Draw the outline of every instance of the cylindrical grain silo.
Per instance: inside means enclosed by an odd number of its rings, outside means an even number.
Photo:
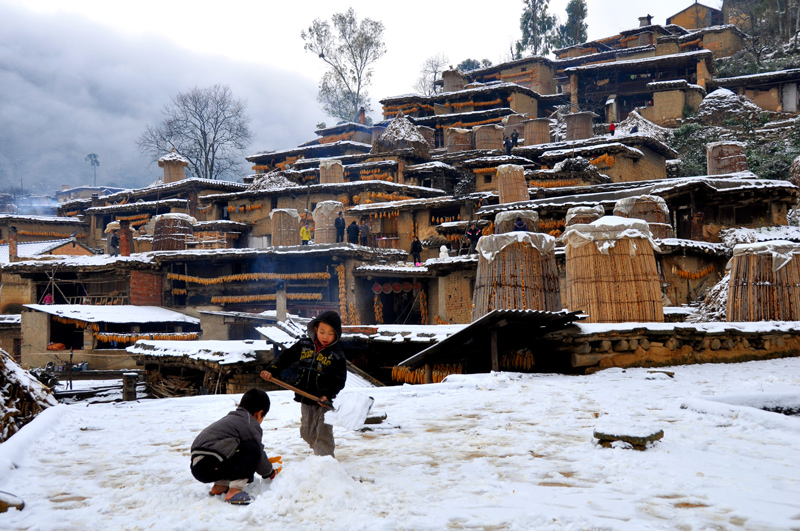
[[[593,137],[592,125],[594,118],[599,117],[595,113],[589,112],[580,112],[565,115],[566,127],[566,141],[587,139]]]
[[[749,167],[746,157],[745,150],[746,145],[742,142],[730,141],[725,141],[707,144],[706,148],[707,154],[707,175],[717,175],[748,171]]]
[[[536,232],[538,228],[539,217],[537,212],[532,210],[514,210],[516,211],[502,212],[498,213],[495,218],[495,234],[509,233],[514,231],[514,226],[518,218],[525,224],[528,232]]]
[[[524,175],[524,170],[522,166],[510,164],[497,166],[497,176],[499,199],[499,203],[506,203],[522,201],[527,201],[531,198],[528,189],[528,185]]]
[[[575,207],[568,209],[566,216],[566,220],[565,224],[567,227],[578,224],[589,224],[604,216],[604,207],[601,205],[597,205],[592,207]]]
[[[555,260],[555,239],[551,236],[538,233],[520,232],[484,236],[480,239],[477,246],[479,257],[473,301],[473,321],[496,309],[560,311],[561,307],[557,267]]]
[[[193,235],[193,226],[197,223],[196,219],[186,214],[173,213],[156,216],[154,219],[154,230],[152,247],[153,251],[171,250],[185,250],[187,239],[191,239]]]
[[[504,128],[501,126],[493,124],[487,124],[489,125],[478,126],[473,128],[474,141],[476,149],[489,150],[496,150],[503,149],[503,134]]]
[[[272,225],[272,246],[295,246],[301,244],[300,231],[300,216],[296,209],[275,209],[270,212],[270,217]]]
[[[523,145],[534,145],[550,143],[551,139],[550,126],[550,120],[546,118],[538,118],[536,119],[528,120],[524,122],[524,138]]]
[[[642,220],[607,216],[588,224],[581,224],[569,226],[561,238],[566,244],[566,302],[570,311],[581,311],[588,314],[587,322],[594,323],[643,322],[664,322],[662,296],[654,252],[658,247],[652,239],[647,223]]]
[[[468,151],[474,149],[473,136],[472,130],[456,128],[446,129],[445,137],[446,149],[448,153],[462,151]]]
[[[616,202],[614,209],[614,215],[620,217],[641,219],[648,222],[652,236],[655,238],[673,238],[673,230],[670,220],[669,209],[664,199],[658,196],[648,195],[642,195],[623,198]]]
[[[340,160],[330,159],[325,159],[320,162],[320,184],[328,184],[341,183],[345,182],[342,162]]]
[[[332,244],[336,242],[335,220],[339,212],[344,212],[344,208],[342,203],[338,201],[324,201],[317,204],[314,210],[313,215],[315,226],[314,244]]]
[[[735,245],[731,265],[726,315],[727,321],[800,321],[800,256],[795,261],[794,257],[800,254],[800,244],[780,240],[749,244]]]

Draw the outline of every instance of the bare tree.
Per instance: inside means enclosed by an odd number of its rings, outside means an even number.
[[[326,113],[342,120],[353,121],[357,119],[359,109],[363,106],[368,113],[371,109],[366,88],[371,80],[373,64],[384,55],[386,51],[383,39],[384,26],[381,22],[366,18],[359,23],[354,11],[351,7],[346,13],[335,13],[332,17],[332,26],[326,21],[315,19],[309,28],[301,32],[305,50],[316,54],[330,67],[320,82],[318,99]]]
[[[420,76],[413,86],[413,89],[424,96],[432,96],[440,92],[442,88],[436,86],[437,77],[442,72],[450,60],[442,54],[438,54],[428,58],[424,61],[420,71]]]
[[[191,172],[199,178],[216,179],[234,175],[243,157],[244,150],[250,145],[252,133],[249,127],[250,119],[246,112],[246,101],[234,99],[230,87],[216,84],[207,88],[194,88],[188,92],[176,94],[162,111],[165,120],[157,126],[147,125],[137,142],[140,152],[151,157],[155,161],[172,149],[190,161]]]

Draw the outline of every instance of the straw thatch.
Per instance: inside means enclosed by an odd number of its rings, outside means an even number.
[[[499,196],[499,203],[506,203],[522,201],[528,201],[530,198],[527,181],[524,176],[524,170],[522,166],[511,164],[499,165],[497,169],[498,190]]]
[[[615,204],[614,211],[614,215],[629,218],[641,219],[647,221],[653,238],[669,238],[673,237],[673,231],[670,221],[669,209],[664,199],[658,196],[648,195],[640,195],[621,199]]]
[[[791,321],[800,320],[800,260],[793,259],[800,253],[800,244],[786,241],[773,241],[756,244],[742,244],[735,246],[731,266],[726,315],[728,321],[765,321],[770,320]]]
[[[320,162],[320,184],[327,184],[344,183],[344,174],[342,162],[339,160],[332,160],[324,160]]]
[[[592,207],[575,207],[568,209],[566,216],[566,225],[567,227],[578,224],[589,224],[604,216],[604,207],[601,205],[597,205]]]
[[[657,269],[653,251],[658,248],[652,239],[646,221],[608,216],[587,225],[582,224],[570,226],[562,237],[566,244],[566,296],[568,309],[575,311],[582,311],[588,314],[587,321],[595,323],[636,322],[664,322],[662,297]]]
[[[473,301],[473,321],[496,309],[511,309],[557,311],[561,309],[558,274],[555,258],[555,239],[548,235],[526,232],[512,232],[510,233],[485,236],[480,239],[477,247],[479,258]]]

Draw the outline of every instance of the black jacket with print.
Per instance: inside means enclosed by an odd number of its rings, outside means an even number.
[[[346,378],[346,358],[338,343],[341,336],[341,320],[337,312],[329,311],[323,313],[311,321],[307,327],[308,336],[283,352],[266,369],[274,376],[280,378],[281,372],[296,363],[298,371],[297,381],[293,383],[294,386],[317,397],[326,397],[331,401],[344,386]],[[320,322],[325,322],[333,328],[336,334],[336,338],[331,344],[315,353],[315,327]],[[296,393],[295,400],[305,404],[317,404],[313,401]]]

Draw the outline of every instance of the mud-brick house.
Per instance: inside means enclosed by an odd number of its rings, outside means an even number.
[[[124,348],[140,339],[180,340],[185,341],[197,339],[200,335],[199,319],[178,312],[155,306],[60,304],[38,305],[26,305],[21,317],[21,335],[23,340],[21,351],[22,365],[28,367],[45,366],[49,361],[59,366],[86,362],[91,369],[132,369],[137,365]]]
[[[444,92],[450,92],[459,89],[471,82],[484,83],[499,82],[520,85],[542,95],[552,94],[556,93],[556,85],[554,81],[554,74],[553,63],[550,59],[539,56],[532,56],[521,59],[474,70],[461,74],[456,71],[448,71],[443,73]]]
[[[94,195],[103,196],[112,194],[126,190],[122,188],[103,186],[82,186],[71,188],[67,185],[62,185],[62,189],[55,194],[58,203],[63,203],[78,199],[89,199]]]
[[[215,212],[206,206],[199,206],[200,198],[206,195],[246,190],[246,185],[234,182],[191,178],[183,178],[168,182],[159,181],[154,185],[138,189],[127,190],[109,195],[71,201],[61,204],[58,211],[63,215],[71,217],[78,222],[80,217],[86,225],[86,231],[89,245],[97,247],[105,247],[105,228],[113,221],[128,221],[130,226],[137,229],[144,225],[148,234],[153,234],[155,216],[168,213],[185,213],[201,221],[224,219],[223,212]],[[170,169],[171,163],[164,165],[165,178],[175,179],[175,171]],[[178,165],[177,172],[183,171],[183,167]]]
[[[306,145],[286,150],[260,152],[246,157],[247,161],[253,164],[252,169],[258,173],[267,173],[277,170],[285,170],[289,166],[295,164],[298,160],[307,159],[338,158],[342,157],[364,155],[369,153],[372,147],[372,143],[357,142],[350,140],[341,140],[327,143]]]
[[[725,88],[747,97],[764,110],[770,111],[800,113],[800,91],[798,91],[798,83],[800,83],[800,69],[789,69],[780,71],[726,78],[717,78],[709,81],[709,90],[714,90],[718,88]]]
[[[652,92],[651,105],[646,105],[637,109],[641,116],[652,122],[664,127],[674,127],[678,125],[678,120],[686,118],[687,112],[696,113],[703,99],[706,95],[706,91],[698,85],[690,84],[684,80],[647,83],[646,88]],[[710,86],[714,81],[709,81]]]
[[[714,26],[718,26],[723,24],[723,15],[722,10],[707,6],[698,2],[696,2],[671,16],[666,19],[667,24],[674,24],[689,29],[699,29]]]
[[[74,238],[91,246],[91,242],[87,239],[88,228],[86,223],[76,217],[23,215],[11,214],[0,214],[0,244],[11,244],[13,248],[14,242],[38,242]]]
[[[732,24],[726,25],[714,25],[702,28],[680,35],[661,36],[657,39],[657,55],[670,55],[676,53],[683,53],[701,50],[708,50],[712,52],[715,59],[729,57],[744,49],[744,44],[748,36]]]
[[[609,62],[566,68],[564,73],[570,76],[570,88],[571,103],[574,107],[593,112],[605,117],[606,122],[623,121],[632,110],[651,104],[652,94],[647,85],[653,82],[683,80],[705,89],[707,83],[716,73],[713,53],[707,49],[698,51],[631,60]]]
[[[484,204],[497,202],[497,194],[490,192],[475,192],[459,197],[453,196],[396,201],[358,205],[347,209],[347,215],[359,218],[366,217],[372,222],[373,230],[381,234],[383,246],[401,250],[407,255],[409,251],[413,237],[417,236],[421,240],[424,249],[422,259],[438,256],[440,245],[457,246],[455,241],[460,242],[463,233],[454,236],[440,234],[437,229],[443,224],[455,222],[465,222],[474,219],[474,213]]]
[[[584,157],[600,172],[608,176],[612,182],[644,181],[667,178],[666,161],[677,157],[677,153],[662,142],[649,135],[638,133],[629,135],[610,136],[599,136],[573,141],[567,141],[518,147],[513,150],[513,154],[525,157],[551,169],[558,163],[576,157]]]

